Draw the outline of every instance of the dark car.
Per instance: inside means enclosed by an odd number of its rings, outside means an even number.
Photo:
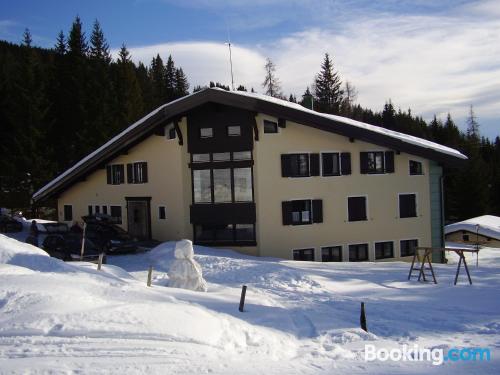
[[[103,251],[111,255],[118,254],[132,253],[138,251],[138,241],[127,233],[127,232],[103,215],[99,216],[87,216],[83,217],[86,225],[85,228],[85,238],[89,239],[99,247]]]
[[[0,214],[0,232],[6,233],[9,232],[21,232],[23,229],[23,224],[19,222],[8,215]]]
[[[94,262],[98,260],[101,251],[90,239],[85,239],[84,252],[83,259],[81,256],[82,240],[82,236],[74,233],[68,233],[64,234],[53,234],[47,235],[43,242],[42,247],[50,256],[61,259],[65,261],[80,260]],[[105,263],[105,256],[102,262]]]

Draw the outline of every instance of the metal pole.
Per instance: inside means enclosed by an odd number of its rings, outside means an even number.
[[[231,77],[231,83],[232,91],[234,91],[234,82],[233,71],[232,56],[231,45],[230,41],[228,41],[229,53],[230,57],[230,61]]]
[[[362,329],[366,332],[368,332],[367,328],[366,319],[365,306],[364,302],[361,302],[361,306],[360,321],[360,325]]]
[[[81,252],[80,256],[80,260],[83,261],[84,251],[85,239],[86,227],[86,223],[84,222],[83,228],[82,239]]]
[[[245,285],[243,285],[242,288],[241,296],[240,300],[239,309],[240,312],[243,312],[245,300],[247,286]]]

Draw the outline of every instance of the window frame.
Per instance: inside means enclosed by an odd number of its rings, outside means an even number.
[[[415,192],[411,192],[413,193],[398,193],[398,218],[400,219],[413,218],[417,218],[419,217],[418,210],[418,194]],[[414,209],[415,215],[413,216],[401,216],[401,196],[411,196],[409,195],[414,195],[415,197],[415,205]]]
[[[369,221],[369,208],[368,195],[366,194],[364,195],[355,195],[347,196],[347,223],[364,222]],[[361,220],[350,220],[349,209],[349,199],[352,198],[365,198],[365,219]]]
[[[134,161],[127,164],[127,184],[144,184],[149,182],[148,163],[149,162],[142,160],[138,161]],[[129,171],[128,165],[132,165]],[[141,173],[139,173],[139,167],[141,167]],[[138,178],[139,174],[141,177],[140,181]],[[130,170],[133,173],[129,176]]]
[[[74,214],[73,213],[73,205],[71,204],[64,204],[63,207],[63,219],[62,221],[68,222],[72,222]],[[67,212],[67,208],[69,208],[69,215],[70,217],[68,219]]]
[[[291,210],[292,216],[291,225],[296,226],[313,224],[313,214],[312,199],[293,199],[295,200],[291,200],[288,202],[292,202],[292,207],[295,202],[307,202],[306,207],[308,203],[309,206],[309,210],[307,211],[297,211]],[[293,212],[297,212],[301,213],[299,215],[301,219],[299,221],[295,221],[293,218]],[[309,219],[308,221],[304,221],[302,220],[302,216],[303,212],[309,212]]]
[[[352,243],[347,245],[348,254],[348,258],[349,262],[360,262],[369,261],[370,259],[370,255],[369,253],[370,247],[368,242],[364,243]],[[360,259],[359,257],[359,253],[356,257],[356,260],[351,260],[351,255],[350,257],[351,251],[351,246],[359,246],[361,245],[366,245],[366,259]]]
[[[420,176],[424,175],[423,161],[414,159],[409,159],[408,162],[408,172],[410,176]],[[412,162],[417,163],[420,165],[420,173],[412,173],[411,164]]]
[[[278,121],[271,120],[267,119],[263,119],[263,133],[266,134],[279,134],[279,126]],[[266,123],[269,124],[275,124],[276,128],[274,129],[277,131],[266,131]]]
[[[212,229],[208,229],[211,233],[211,238],[199,240],[197,236],[197,226],[202,226],[208,224],[197,223],[193,223],[193,239],[196,244],[221,245],[244,246],[254,246],[256,243],[256,223],[231,223],[221,224],[219,225],[231,226],[232,238],[227,240],[218,240],[216,236],[216,228],[217,224],[208,225]],[[252,226],[252,239],[248,239],[240,240],[237,239],[237,225],[247,225]]]
[[[373,244],[374,254],[374,258],[375,260],[384,259],[391,259],[395,258],[395,248],[394,241],[392,240],[389,240],[385,241],[375,241]],[[377,244],[386,244],[388,243],[392,244],[391,255],[392,256],[386,256],[385,253],[385,249],[382,249],[383,256],[381,257],[377,257]]]
[[[288,166],[290,173],[286,178],[302,178],[311,177],[311,169],[310,152],[291,152],[289,153],[281,154],[281,156],[285,155],[288,159],[289,164]],[[301,175],[300,170],[300,158],[305,156],[307,161],[307,171]],[[296,164],[296,168],[299,173],[292,173],[292,164]],[[296,157],[296,163],[291,163],[293,157]],[[283,158],[281,162],[283,163]]]
[[[341,152],[337,151],[321,151],[320,154],[320,165],[321,171],[320,173],[321,177],[331,177],[342,176],[342,167],[341,156]],[[333,155],[331,154],[335,154],[337,155],[338,167],[338,174],[325,174],[324,165],[324,155]]]
[[[165,205],[162,205],[158,206],[158,220],[166,220],[166,207]]]
[[[125,165],[122,163],[116,163],[114,164],[107,164],[106,168],[107,180],[107,185],[118,185],[125,184]],[[119,175],[115,173],[120,172]],[[118,179],[115,177],[119,176],[119,178]]]
[[[309,248],[305,248],[293,249],[291,250],[292,256],[292,260],[297,261],[309,261],[313,262],[316,261],[315,252],[315,248],[313,247],[307,247]],[[306,251],[312,251],[312,259],[296,259],[295,256],[295,252],[303,252]]]
[[[241,136],[241,125],[227,125],[226,130],[226,135],[229,137],[237,137]],[[238,131],[237,134],[231,134],[230,128],[236,129],[237,127]]]
[[[416,241],[416,248],[419,247],[420,239],[418,238],[408,238],[404,239],[400,239],[399,242],[399,256],[401,257],[405,257],[414,256],[414,254],[409,254],[403,255],[402,252],[402,246],[403,241],[407,242],[408,241]]]
[[[343,252],[343,245],[330,245],[328,246],[321,246],[320,248],[320,252],[321,262],[329,263],[332,262],[343,262],[344,255]],[[336,249],[334,248],[339,248],[340,250],[340,255],[339,260],[324,260],[323,251],[325,249]]]
[[[200,127],[199,130],[199,138],[202,139],[209,139],[214,137],[214,128],[212,127]],[[210,129],[210,135],[203,135],[203,131]]]
[[[377,154],[381,154],[382,156],[382,167],[381,171],[376,170],[378,169],[372,170],[368,169],[369,165],[367,165],[367,174],[372,175],[377,175],[386,174],[386,170],[385,153],[384,151],[366,151],[368,157],[368,159],[370,154],[374,154],[374,158]],[[375,166],[376,164],[376,158],[375,160]]]

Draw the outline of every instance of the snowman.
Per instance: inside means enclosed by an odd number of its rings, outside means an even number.
[[[207,291],[207,285],[205,280],[203,279],[201,266],[194,260],[194,253],[192,243],[190,240],[181,240],[176,243],[174,255],[175,259],[170,268],[168,273],[169,279],[169,286],[179,288],[188,289],[196,291]]]

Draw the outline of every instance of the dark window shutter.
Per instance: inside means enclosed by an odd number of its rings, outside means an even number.
[[[320,163],[319,154],[315,153],[314,154],[310,154],[310,175],[313,176],[320,176]]]
[[[142,171],[143,181],[141,182],[147,183],[148,181],[148,169],[147,162],[143,162],[142,165]]]
[[[351,154],[347,152],[343,152],[345,153],[341,153],[341,174],[344,175],[350,175],[351,173]]]
[[[107,165],[109,166],[106,166],[107,178],[107,184],[112,184],[112,169],[111,165]]]
[[[291,155],[283,154],[281,156],[281,163],[282,177],[290,177],[291,175]]]
[[[394,173],[395,169],[394,168],[394,152],[392,151],[386,151],[385,154],[385,172],[388,173]]]
[[[312,200],[313,221],[313,223],[322,223],[323,221],[323,215],[322,200],[320,199],[315,199],[317,200]]]
[[[286,128],[286,120],[282,118],[279,118],[278,121],[278,126],[281,128]]]
[[[129,163],[128,165],[127,163],[127,183],[132,183],[134,182],[133,173],[133,164]]]
[[[283,201],[282,204],[282,211],[283,225],[291,225],[292,223],[292,202],[288,201]]]
[[[368,153],[366,152],[360,152],[360,173],[363,174],[367,174],[368,172]]]
[[[367,220],[366,209],[366,197],[348,197],[348,221],[362,221]]]

